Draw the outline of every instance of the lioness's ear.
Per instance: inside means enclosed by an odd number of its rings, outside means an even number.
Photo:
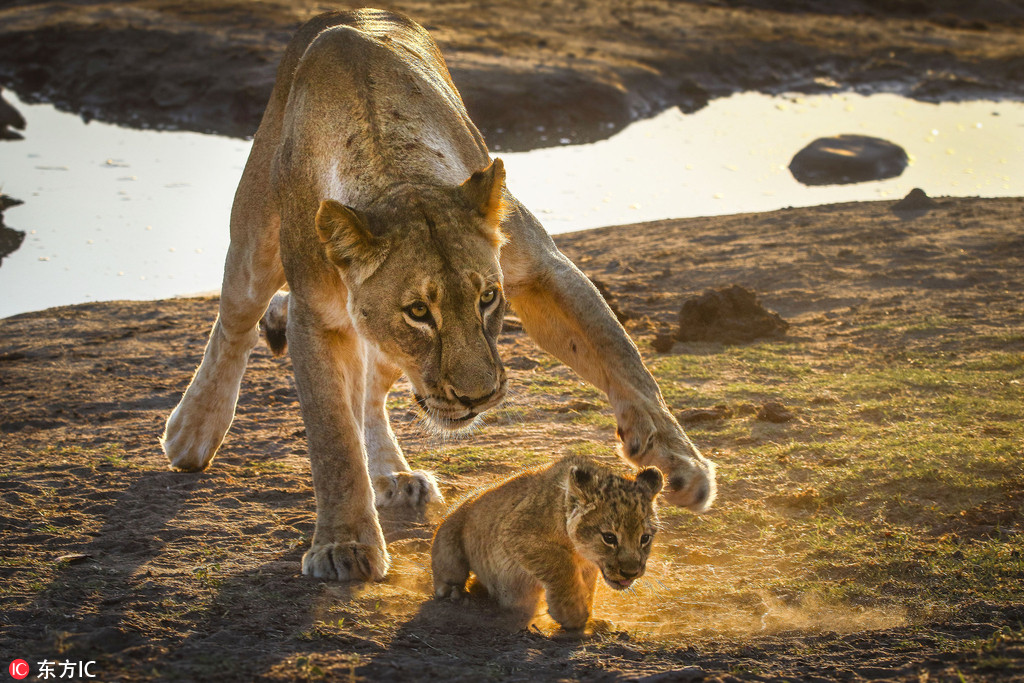
[[[664,484],[664,479],[663,475],[659,469],[655,467],[647,467],[640,471],[636,477],[636,482],[640,485],[642,489],[646,490],[652,500],[661,492]]]
[[[500,222],[504,217],[505,209],[503,194],[505,175],[504,165],[500,158],[495,158],[487,168],[476,172],[459,187],[471,206],[476,210],[483,219],[483,225],[484,234],[495,246],[499,246],[506,240],[500,229]]]
[[[328,199],[321,202],[315,221],[319,239],[324,245],[327,256],[334,264],[360,280],[365,279],[380,266],[387,254],[387,242],[375,236],[368,230],[366,220],[361,213],[336,201]]]

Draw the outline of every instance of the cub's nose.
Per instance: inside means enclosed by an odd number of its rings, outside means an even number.
[[[641,574],[641,570],[638,568],[635,569],[631,568],[620,567],[619,572],[623,578],[628,579],[635,579]]]

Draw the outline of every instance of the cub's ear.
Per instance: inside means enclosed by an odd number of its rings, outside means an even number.
[[[476,172],[459,187],[463,195],[483,220],[482,233],[497,247],[504,243],[505,238],[500,229],[500,224],[505,214],[505,206],[503,196],[505,173],[503,162],[500,158],[495,158],[487,168]]]
[[[659,469],[655,467],[646,467],[637,474],[636,479],[637,484],[639,484],[641,488],[647,492],[652,500],[661,492],[664,484],[664,479],[663,475]]]
[[[330,261],[345,272],[348,276],[362,281],[379,267],[387,255],[387,241],[373,235],[369,230],[364,215],[352,208],[333,200],[328,199],[321,202],[315,221],[318,236]]]
[[[574,466],[570,468],[568,481],[570,493],[579,498],[588,498],[596,483],[594,475],[591,471],[581,467]]]

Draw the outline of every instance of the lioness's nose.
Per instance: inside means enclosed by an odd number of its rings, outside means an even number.
[[[457,401],[467,408],[473,408],[477,406],[488,402],[494,397],[498,390],[498,388],[479,396],[470,396],[459,393],[457,389],[451,385],[445,386],[445,392],[448,399],[453,402]]]

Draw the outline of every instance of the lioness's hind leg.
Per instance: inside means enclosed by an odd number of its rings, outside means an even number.
[[[432,472],[423,470],[411,470],[403,454],[392,429],[386,407],[386,400],[389,390],[400,374],[399,370],[382,359],[378,359],[369,365],[364,408],[364,428],[369,470],[375,493],[375,504],[377,508],[406,508],[421,512],[430,504],[445,502]]]
[[[178,405],[168,419],[161,443],[173,468],[188,471],[203,470],[214,457],[232,421],[242,378],[249,354],[259,339],[257,325],[274,293],[283,285],[285,279],[280,257],[279,236],[280,220],[275,208],[270,205],[260,179],[260,154],[254,149],[242,178],[231,216],[231,241],[226,258],[219,311],[200,365]]]
[[[288,293],[280,290],[272,299],[266,311],[260,321],[260,327],[269,348],[275,357],[283,355],[287,349],[287,338],[286,334],[287,326]]]

